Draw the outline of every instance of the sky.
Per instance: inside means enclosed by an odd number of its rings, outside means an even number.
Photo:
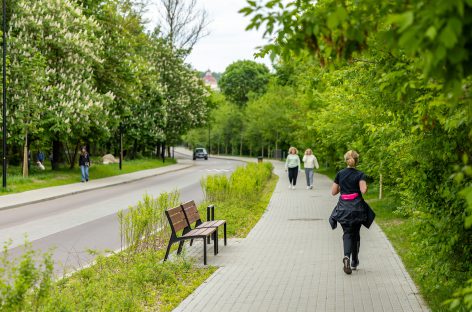
[[[191,64],[194,68],[201,71],[205,71],[209,69],[214,72],[224,72],[225,68],[232,63],[238,60],[252,60],[266,64],[270,69],[270,61],[268,57],[263,59],[259,58],[255,59],[253,54],[257,52],[256,46],[262,46],[266,42],[262,37],[262,31],[245,31],[247,24],[248,26],[250,19],[237,12],[242,8],[246,6],[246,0],[199,0],[199,5],[203,7],[207,10],[209,16],[210,22],[208,26],[209,35],[201,39],[195,46],[191,54],[187,57],[186,61]],[[150,20],[152,25],[157,15],[155,6],[150,6],[146,16]]]

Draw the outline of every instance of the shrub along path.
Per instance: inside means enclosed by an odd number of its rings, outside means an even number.
[[[361,235],[360,267],[350,275],[345,275],[342,269],[342,231],[339,227],[333,232],[328,223],[328,218],[338,198],[330,195],[331,182],[326,176],[315,175],[315,190],[305,190],[304,177],[302,173],[296,190],[289,190],[282,163],[275,162],[275,172],[280,178],[265,214],[244,240],[231,240],[226,248],[220,241],[220,253],[215,257],[210,251],[208,259],[209,264],[221,267],[217,271],[178,307],[176,311],[429,311],[398,256],[385,236],[375,223],[370,229],[362,228]],[[186,251],[188,256],[197,257],[200,263],[202,254],[201,245],[197,243]]]

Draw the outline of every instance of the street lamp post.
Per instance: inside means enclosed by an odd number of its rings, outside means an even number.
[[[7,142],[6,144],[7,136],[6,110],[7,105],[6,100],[6,27],[6,0],[3,0],[3,116],[2,120],[3,136],[3,187],[6,188],[7,184],[7,155]]]
[[[211,153],[211,140],[210,131],[211,125],[209,121],[208,128],[208,155],[212,154]]]
[[[119,170],[122,170],[123,154],[123,125],[121,122],[119,126],[120,138],[120,145],[119,150],[120,148],[119,163]]]

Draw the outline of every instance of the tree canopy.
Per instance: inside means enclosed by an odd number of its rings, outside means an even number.
[[[128,0],[85,1],[73,0],[38,0],[33,3],[21,0],[10,7],[8,25],[9,54],[8,79],[8,128],[10,163],[14,164],[23,159],[25,169],[29,149],[51,151],[54,168],[66,159],[70,166],[74,165],[79,145],[84,144],[90,145],[96,153],[117,153],[118,132],[124,133],[125,149],[130,156],[142,153],[156,153],[156,146],[177,141],[178,137],[190,128],[205,123],[209,95],[195,71],[184,62],[184,53],[172,47],[168,39],[157,30],[151,33],[146,32],[141,12]]]
[[[242,61],[237,61],[228,66],[222,75],[219,82],[219,86],[222,92],[230,99],[239,105],[245,105],[251,95],[258,96],[265,92],[269,79],[269,69],[263,64],[257,63],[253,61],[244,60]]]

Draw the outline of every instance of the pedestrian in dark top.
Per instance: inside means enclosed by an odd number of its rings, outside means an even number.
[[[90,157],[89,153],[87,151],[85,146],[81,148],[81,152],[79,158],[79,164],[81,171],[81,182],[88,182],[89,178],[89,168],[91,164]]]
[[[330,223],[334,229],[336,225],[336,222],[340,223],[343,229],[343,246],[344,250],[343,265],[343,269],[346,274],[351,274],[352,270],[356,270],[359,264],[360,232],[361,225],[365,225],[369,227],[375,216],[363,199],[362,195],[367,192],[366,176],[363,172],[356,169],[360,157],[356,151],[350,150],[343,156],[348,167],[341,170],[337,173],[332,186],[332,195],[336,195],[340,193],[339,201],[330,218]]]

